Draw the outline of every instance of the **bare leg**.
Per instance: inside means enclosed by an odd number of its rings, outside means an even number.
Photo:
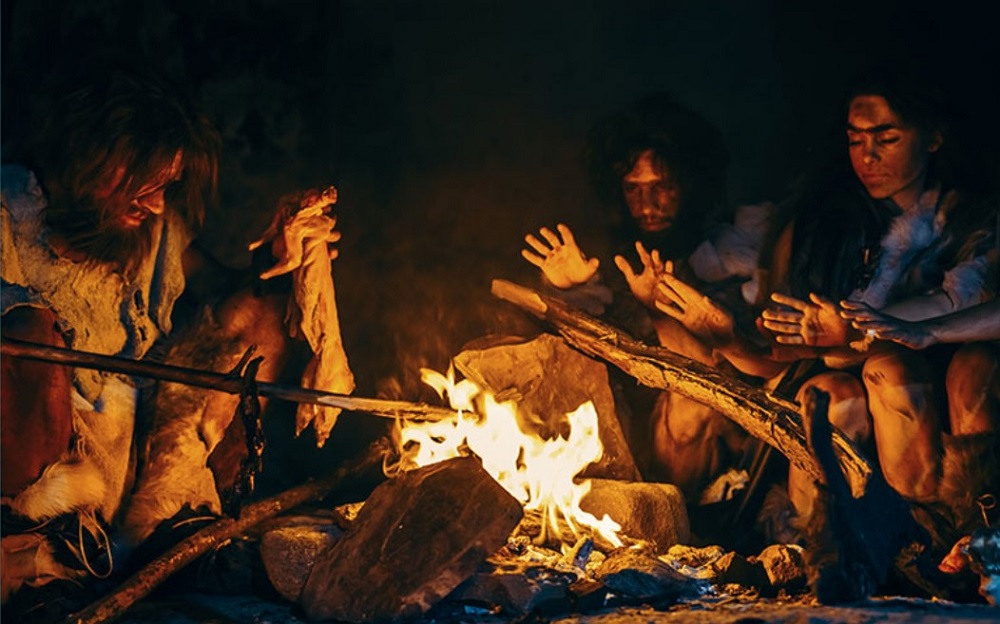
[[[808,380],[797,394],[797,401],[802,405],[807,389],[814,387],[824,391],[830,396],[829,407],[829,419],[832,425],[842,431],[848,438],[861,445],[865,444],[870,440],[872,427],[862,385],[856,378],[849,374],[840,372],[822,373]],[[789,497],[799,517],[805,518],[811,515],[817,492],[814,480],[808,473],[792,464],[789,468],[788,483]]]
[[[152,403],[152,426],[147,437],[142,470],[124,520],[123,529],[129,543],[135,545],[145,540],[160,522],[176,515],[186,505],[193,509],[204,508],[215,515],[221,512],[218,488],[208,460],[212,455],[212,468],[231,475],[237,473],[227,462],[237,465],[245,454],[245,439],[241,436],[223,438],[232,421],[240,398],[236,395],[162,382]],[[252,344],[257,346],[256,355],[264,357],[257,375],[258,381],[274,381],[284,366],[290,343],[283,322],[285,297],[256,298],[248,291],[236,294],[218,306],[212,317],[202,319],[200,323],[174,341],[168,359],[170,363],[225,372],[235,367],[245,350]],[[295,424],[289,421],[289,429],[293,430]]]
[[[689,502],[696,502],[703,488],[723,471],[730,455],[738,451],[747,438],[746,434],[728,419],[699,403],[675,393],[663,392],[654,409],[652,429],[653,451],[660,478],[679,487]]]
[[[955,435],[972,434],[998,430],[1000,425],[1000,351],[993,345],[983,343],[976,343],[963,346],[953,357],[949,365],[946,378],[946,388],[948,399],[951,433]]]
[[[223,302],[216,308],[216,317],[226,336],[236,347],[237,353],[223,364],[227,370],[237,365],[243,352],[252,345],[256,346],[255,356],[263,357],[257,376],[258,381],[275,382],[282,371],[288,358],[290,341],[284,319],[287,297],[275,296],[256,298],[248,290],[237,294]],[[210,453],[221,440],[235,413],[239,400],[239,396],[218,392],[210,392],[202,423],[203,435]],[[261,398],[261,407],[265,408],[267,399]]]
[[[930,367],[922,355],[902,349],[872,356],[865,363],[863,376],[868,395],[880,465],[889,484],[905,498],[918,499],[935,494],[940,471],[941,445],[941,429],[938,411],[934,398],[934,385]]]

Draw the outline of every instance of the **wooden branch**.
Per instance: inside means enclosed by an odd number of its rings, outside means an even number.
[[[818,480],[822,473],[808,450],[797,405],[773,396],[765,391],[661,347],[648,345],[558,299],[542,295],[532,290],[504,280],[493,280],[492,294],[518,306],[552,325],[569,343],[583,352],[613,364],[646,386],[676,392],[711,408],[732,420],[752,435],[773,447]],[[855,496],[860,496],[872,472],[871,465],[852,441],[836,431],[834,437],[834,447],[839,461]]]
[[[33,343],[4,337],[2,341],[2,354],[83,368],[93,369],[173,382],[220,391],[231,394],[240,394],[242,381],[236,374],[225,374],[147,361],[129,359]],[[447,408],[418,403],[358,397],[266,382],[257,382],[258,395],[300,403],[308,403],[368,413],[376,416],[394,419],[398,418],[417,421],[437,421],[456,418],[455,411]]]
[[[204,528],[176,545],[125,581],[112,593],[66,619],[63,624],[96,624],[113,621],[175,573],[225,541],[241,534],[259,523],[311,501],[323,498],[348,476],[362,472],[382,462],[381,444],[375,442],[360,459],[339,469],[329,476],[297,486],[273,497],[253,503],[242,509],[239,518],[223,518]]]

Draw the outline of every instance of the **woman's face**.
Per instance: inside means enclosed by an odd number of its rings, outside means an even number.
[[[905,123],[889,105],[884,97],[876,95],[859,95],[852,99],[849,106],[847,122],[848,149],[853,170],[872,198],[879,199],[891,199],[903,209],[913,204],[924,189],[925,177],[932,153],[937,151],[941,144],[940,133],[925,133]]]
[[[643,232],[651,233],[667,231],[677,219],[680,205],[680,188],[672,179],[668,169],[654,160],[652,150],[646,150],[640,156],[633,167],[622,179],[622,191],[631,216],[637,225]]]

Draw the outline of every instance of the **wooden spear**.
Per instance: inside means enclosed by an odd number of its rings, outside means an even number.
[[[756,387],[663,348],[642,343],[622,331],[555,298],[542,295],[528,288],[503,280],[493,280],[492,294],[518,306],[550,324],[572,345],[583,352],[613,364],[646,386],[676,392],[701,403],[731,419],[752,435],[773,447],[816,479],[823,475],[807,447],[798,406],[769,394],[761,388]],[[871,465],[855,444],[838,430],[834,433],[833,444],[837,457],[856,497],[861,495],[872,473]]]
[[[225,374],[153,362],[104,355],[45,345],[4,337],[0,342],[2,354],[53,363],[173,382],[220,391],[231,394],[240,394],[243,382],[237,374]],[[419,403],[358,397],[266,382],[257,382],[258,395],[300,403],[310,403],[369,413],[380,417],[418,421],[437,421],[455,418],[456,412],[452,409]]]

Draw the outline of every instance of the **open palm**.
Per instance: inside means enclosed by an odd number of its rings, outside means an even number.
[[[548,281],[558,288],[565,289],[588,282],[595,274],[599,265],[599,260],[595,258],[587,258],[577,244],[571,230],[563,224],[558,224],[558,234],[548,228],[542,227],[539,232],[541,239],[531,234],[526,235],[525,240],[530,248],[522,250],[522,257],[541,270]]]

